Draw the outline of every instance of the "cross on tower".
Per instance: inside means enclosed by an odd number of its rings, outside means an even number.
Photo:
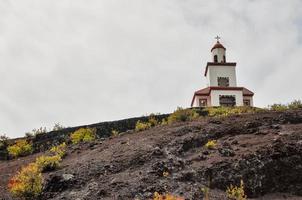
[[[219,42],[220,38],[218,35],[214,38],[218,41],[216,42]]]

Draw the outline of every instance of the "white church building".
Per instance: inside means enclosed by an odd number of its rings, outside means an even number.
[[[217,42],[211,50],[212,56],[212,62],[207,62],[204,74],[207,80],[207,87],[199,90],[194,93],[193,98],[191,103],[191,107],[198,107],[221,106],[253,106],[253,97],[254,93],[244,87],[238,87],[236,77],[236,62],[227,62],[226,57],[226,49],[219,41],[220,37],[216,36]]]

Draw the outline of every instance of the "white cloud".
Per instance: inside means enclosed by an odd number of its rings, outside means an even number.
[[[0,2],[0,130],[12,137],[20,136],[30,129],[42,126],[50,126],[57,122],[70,126],[124,118],[154,112],[169,112],[178,106],[189,106],[193,92],[205,85],[202,76],[205,64],[210,58],[210,49],[214,42],[213,37],[217,34],[222,35],[222,41],[227,49],[227,60],[238,62],[237,73],[239,84],[253,90],[256,94],[255,99],[256,105],[263,106],[275,102],[284,102],[302,97],[300,75],[302,71],[301,44],[302,4],[300,0],[283,1],[279,0],[253,1],[244,0],[206,1],[195,0],[181,1],[114,0],[102,1],[67,0],[55,1],[50,0],[36,1],[7,0]]]

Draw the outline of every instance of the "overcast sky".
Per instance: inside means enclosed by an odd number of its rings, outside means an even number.
[[[0,132],[12,137],[22,136],[26,132],[42,126],[51,127],[56,121],[66,126],[73,126],[132,117],[154,112],[164,113],[173,111],[177,106],[188,107],[194,91],[206,86],[203,74],[206,62],[210,61],[210,49],[215,44],[214,36],[221,35],[221,41],[227,49],[227,61],[237,62],[237,81],[239,86],[244,86],[255,92],[254,100],[256,106],[262,107],[273,103],[288,102],[294,99],[302,99],[302,0],[216,0],[207,1],[195,0],[32,0],[0,0]]]

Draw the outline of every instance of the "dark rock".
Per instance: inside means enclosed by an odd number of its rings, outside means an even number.
[[[220,147],[219,152],[222,156],[229,157],[233,157],[235,154],[233,150],[228,148],[221,148]]]

